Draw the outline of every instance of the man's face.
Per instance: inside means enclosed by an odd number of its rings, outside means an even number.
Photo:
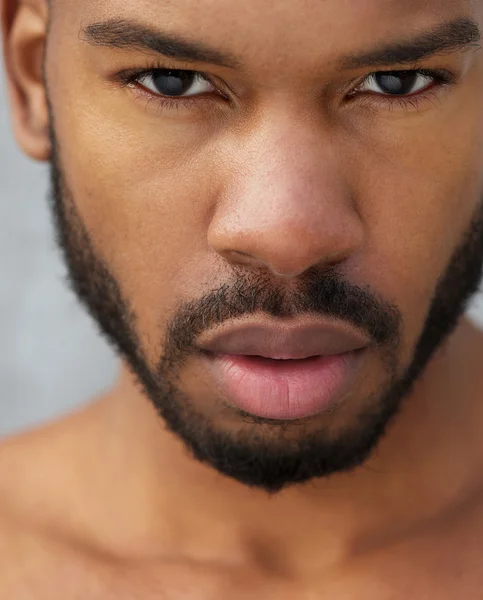
[[[466,23],[447,27],[445,50],[400,64],[393,55],[368,56],[386,46],[395,47],[461,18],[482,22],[482,2],[423,0],[408,4],[393,0],[279,2],[214,0],[54,2],[45,66],[52,120],[54,211],[74,286],[112,343],[117,346],[170,427],[200,459],[245,483],[274,491],[290,484],[354,467],[366,459],[433,353],[452,328],[478,283],[483,251],[483,66],[474,44],[476,31]],[[360,354],[358,368],[327,409],[301,420],[261,419],[237,409],[216,382],[197,343],[200,337],[223,323],[242,318],[282,324],[309,315],[335,319],[360,332],[371,342]],[[227,53],[233,64],[220,66],[211,55],[197,62],[170,58],[145,47],[156,43],[148,32],[136,37],[131,23]]]

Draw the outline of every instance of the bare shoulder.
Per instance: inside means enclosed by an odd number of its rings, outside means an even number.
[[[38,589],[38,583],[34,581],[41,562],[44,562],[45,541],[42,530],[42,519],[38,518],[46,502],[45,490],[50,484],[52,466],[48,458],[49,448],[49,427],[10,437],[0,442],[0,600],[9,596],[25,600],[34,596],[34,584]]]
[[[74,447],[76,443],[75,424],[83,420],[83,412],[79,411],[49,424],[0,440],[0,515],[29,515],[34,521],[37,515],[42,515],[44,519],[49,514],[48,505],[59,490],[64,489],[69,471],[69,464],[75,454]]]
[[[27,528],[29,523],[33,528],[36,523],[45,522],[50,512],[49,506],[57,490],[61,488],[66,469],[66,458],[65,431],[69,429],[70,417],[63,421],[59,421],[19,434],[0,440],[0,534],[3,538],[14,526]]]
[[[98,400],[47,424],[13,436],[0,440],[0,518],[4,516],[13,521],[18,520],[47,528],[68,521],[70,516],[76,509],[80,502],[85,501],[86,489],[90,496],[92,491],[86,483],[90,478],[93,465],[97,465],[99,461],[97,448],[99,439],[98,412],[102,402]]]
[[[5,440],[0,445],[0,600],[86,600],[120,600],[126,598],[145,598],[149,600],[166,596],[166,590],[171,589],[169,598],[184,598],[189,579],[199,598],[228,598],[229,594],[212,595],[209,591],[227,586],[231,579],[203,566],[198,568],[171,560],[156,562],[155,567],[149,559],[145,566],[137,560],[132,562],[103,548],[96,540],[94,530],[103,535],[102,525],[90,508],[82,485],[75,474],[77,445],[72,439],[71,424],[62,422]],[[91,493],[95,505],[102,504],[101,495],[94,485]],[[69,455],[69,446],[72,442],[74,458]]]
[[[0,600],[15,598],[15,600],[46,600],[58,597],[58,590],[52,589],[53,582],[63,581],[66,588],[75,581],[84,580],[95,571],[89,563],[89,554],[70,535],[69,515],[75,512],[74,500],[78,486],[76,478],[76,431],[83,418],[81,412],[42,427],[0,441]],[[61,596],[69,599],[78,597],[73,589],[71,594]]]
[[[40,523],[33,521],[27,514],[25,518],[8,510],[0,513],[0,600],[50,600],[57,598],[72,600],[88,597],[96,600],[102,597],[98,592],[98,575],[101,571],[98,562],[80,548],[59,537],[47,528],[42,527]]]

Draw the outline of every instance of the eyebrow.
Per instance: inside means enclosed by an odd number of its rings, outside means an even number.
[[[348,69],[399,64],[410,64],[432,56],[457,53],[472,48],[478,48],[481,37],[481,33],[477,22],[469,18],[460,18],[453,21],[442,24],[431,30],[419,34],[406,40],[389,44],[359,55],[345,57],[342,62],[342,67]]]
[[[114,19],[89,25],[81,30],[81,38],[93,45],[124,49],[152,51],[177,60],[189,62],[201,62],[214,64],[231,68],[241,67],[241,61],[232,54],[209,47],[199,42],[191,42],[177,35],[160,31],[133,21],[129,21],[121,19]]]
[[[180,36],[164,32],[136,22],[123,19],[112,19],[101,22],[93,23],[81,29],[80,38],[92,45],[123,49],[151,51],[180,61],[209,63],[231,68],[238,68],[242,66],[242,61],[232,53],[216,49],[199,42],[189,41]],[[464,17],[442,24],[431,30],[418,34],[412,38],[382,46],[361,54],[346,56],[340,62],[341,68],[348,69],[399,64],[410,64],[427,57],[447,53],[451,54],[479,46],[481,33],[477,22],[470,18]]]

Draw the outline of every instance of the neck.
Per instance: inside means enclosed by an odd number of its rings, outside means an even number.
[[[403,538],[415,527],[453,512],[479,490],[474,474],[482,468],[483,457],[480,436],[483,414],[480,401],[483,384],[478,356],[482,356],[483,336],[467,320],[462,322],[443,350],[435,356],[375,453],[365,465],[351,472],[289,488],[272,497],[261,491],[248,488],[191,458],[180,441],[165,429],[151,404],[143,397],[128,370],[124,369],[117,387],[99,402],[97,415],[104,444],[116,450],[109,454],[118,465],[122,485],[132,491],[130,514],[142,514],[141,530],[150,534],[152,544],[157,534],[177,540],[184,553],[227,561],[251,560],[269,562],[299,572],[337,563],[351,556]],[[104,437],[109,430],[109,441]]]

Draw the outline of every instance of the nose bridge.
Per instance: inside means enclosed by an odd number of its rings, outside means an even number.
[[[287,217],[298,215],[302,219],[306,208],[320,211],[325,204],[331,204],[331,196],[336,194],[341,202],[344,195],[342,188],[347,188],[334,146],[328,134],[324,134],[312,124],[298,122],[293,119],[277,126],[267,127],[256,136],[248,147],[248,155],[242,156],[247,173],[244,181],[245,189],[243,196],[247,201],[262,182],[266,190],[266,196],[271,197],[276,204],[273,208],[285,206],[283,212]],[[273,216],[278,213],[274,209]]]
[[[300,119],[286,117],[278,120],[265,120],[264,125],[245,137],[243,143],[233,143],[232,170],[217,204],[209,229],[208,235],[210,246],[229,260],[262,264],[277,275],[295,276],[314,266],[319,266],[346,258],[360,245],[362,237],[362,225],[354,208],[351,191],[335,146],[330,137],[312,123],[304,122]]]

